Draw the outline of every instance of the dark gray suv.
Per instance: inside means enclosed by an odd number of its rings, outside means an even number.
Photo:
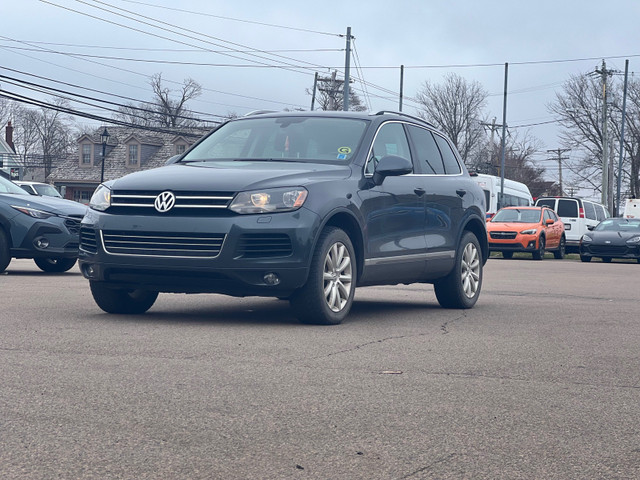
[[[0,273],[5,270],[12,258],[32,258],[41,270],[48,272],[65,272],[74,266],[78,255],[80,222],[87,208],[83,205],[69,200],[51,197],[42,197],[31,195],[14,183],[0,176]]]
[[[446,308],[472,308],[481,291],[483,266],[488,256],[483,193],[469,175],[451,143],[427,122],[399,113],[287,112],[253,115],[226,122],[165,167],[133,173],[100,186],[93,196],[81,227],[80,264],[98,306],[106,312],[120,314],[143,313],[152,306],[159,292],[220,293],[238,296],[269,296],[289,299],[297,317],[304,323],[339,324],[351,309],[356,286],[432,283],[439,303]]]

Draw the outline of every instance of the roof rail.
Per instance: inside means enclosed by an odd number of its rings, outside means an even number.
[[[277,113],[277,111],[273,110],[255,110],[245,114],[244,116],[251,116],[256,115],[273,113]]]
[[[436,128],[435,125],[428,121],[419,117],[407,114],[403,112],[390,110],[381,110],[372,115],[394,114],[401,116],[402,116],[416,120],[427,124],[435,128]]]

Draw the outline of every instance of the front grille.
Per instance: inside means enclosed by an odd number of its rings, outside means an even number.
[[[81,226],[80,231],[80,249],[89,253],[93,254],[97,254],[97,239],[95,230]]]
[[[620,255],[624,255],[628,253],[628,248],[625,246],[603,245],[591,245],[590,248],[591,252],[595,255],[609,255],[613,256]]]
[[[175,257],[212,258],[219,255],[225,236],[221,234],[195,233],[139,232],[106,230],[101,232],[103,244],[106,252],[110,254],[121,255]]]
[[[515,239],[517,235],[517,232],[507,232],[493,231],[495,232],[490,232],[490,237],[493,239],[505,239],[503,240],[511,239]]]
[[[69,232],[73,234],[78,235],[80,231],[80,224],[84,216],[73,215],[75,216],[64,216],[64,223]]]
[[[245,234],[240,237],[238,244],[237,251],[238,257],[247,258],[280,257],[288,256],[292,254],[292,243],[290,237],[285,234]]]
[[[235,194],[232,192],[212,192],[190,191],[174,191],[175,199],[175,204],[172,209],[184,210],[213,209],[226,209]],[[154,203],[156,199],[163,191],[147,191],[115,190],[111,196],[111,208],[141,208],[148,209],[153,212],[157,213],[154,207]]]

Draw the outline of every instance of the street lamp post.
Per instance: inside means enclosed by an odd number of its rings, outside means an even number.
[[[102,151],[102,155],[101,174],[100,183],[102,184],[104,180],[105,157],[107,143],[110,136],[108,132],[106,127],[105,126],[104,130],[101,135]]]

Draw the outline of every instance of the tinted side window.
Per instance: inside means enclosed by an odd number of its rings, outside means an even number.
[[[597,219],[596,212],[596,206],[590,202],[586,201],[583,201],[584,210],[585,216],[588,219],[596,220]]]
[[[536,201],[536,206],[544,206],[548,207],[552,209],[555,209],[555,199],[540,199]]]
[[[365,173],[372,174],[377,164],[382,157],[390,155],[400,156],[410,160],[411,158],[408,141],[402,124],[398,123],[386,123],[379,129],[373,144],[372,152],[365,168]]]
[[[449,144],[444,138],[436,134],[434,136],[439,147],[441,152],[446,174],[457,174],[461,173],[461,169],[456,157]]]
[[[432,134],[429,130],[411,125],[408,126],[409,133],[412,139],[417,152],[417,161],[421,168],[423,174],[444,174],[445,170],[440,151]]]
[[[608,216],[605,211],[604,207],[601,205],[595,205],[596,211],[596,217],[598,221],[600,221],[605,220]]]
[[[557,214],[561,217],[571,217],[578,218],[578,203],[576,200],[562,199],[558,199]]]

